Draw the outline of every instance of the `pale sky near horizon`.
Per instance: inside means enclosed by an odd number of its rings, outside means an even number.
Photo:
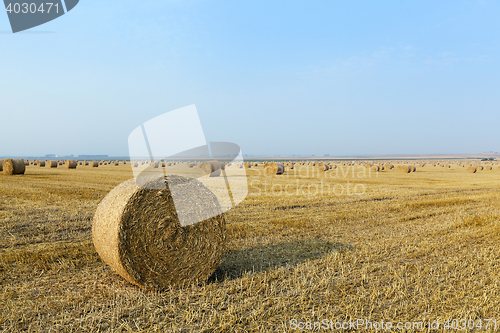
[[[499,151],[500,92],[500,1],[494,1],[181,1],[82,0],[73,10],[60,18],[22,33],[12,34],[6,13],[0,14],[0,156],[39,156],[51,153],[59,155],[101,154],[127,156],[128,135],[139,125],[166,112],[192,104],[196,105],[207,141],[227,141],[237,143],[245,154],[259,155],[278,154],[350,156],[357,155],[422,154],[454,154]]]

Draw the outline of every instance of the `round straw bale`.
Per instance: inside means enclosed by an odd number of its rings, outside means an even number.
[[[280,175],[284,174],[285,168],[284,164],[282,163],[277,163],[278,169],[276,173],[276,175]]]
[[[408,166],[411,168],[411,172],[416,172],[416,167],[413,165]]]
[[[65,164],[68,169],[76,169],[77,167],[77,161],[75,160],[66,160]]]
[[[264,166],[264,175],[269,177],[272,176],[276,175],[278,171],[278,164],[274,162],[270,163],[266,163]]]
[[[201,167],[205,174],[210,176],[211,177],[219,177],[221,173],[221,164],[217,161],[213,160],[215,161],[208,161],[203,163]]]
[[[492,170],[492,166],[487,166],[486,165],[485,170],[491,171],[489,170]]]
[[[470,166],[468,169],[468,172],[471,173],[476,173],[477,171],[477,170],[474,166]]]
[[[90,166],[93,167],[97,167],[101,164],[97,161],[92,161],[91,163],[90,161]]]
[[[483,169],[483,166],[479,165],[478,167],[477,165],[477,170],[479,171],[483,171],[484,167]]]
[[[47,161],[46,167],[47,166],[49,168],[57,168],[58,166],[58,162],[56,161]]]
[[[397,167],[397,171],[405,173],[410,173],[412,170],[409,166],[405,165],[398,165]]]
[[[39,168],[40,167],[45,167],[45,161],[38,161]]]
[[[133,167],[138,167],[138,165],[139,165],[137,161],[133,163]]]
[[[323,171],[328,171],[329,169],[330,168],[326,165],[322,163],[319,163],[318,166],[318,168],[321,173],[321,171],[325,172]]]
[[[172,175],[166,177],[152,178],[145,187],[138,187],[134,178],[115,187],[100,203],[94,217],[92,229],[93,242],[100,257],[120,275],[133,284],[152,289],[201,283],[209,277],[220,263],[224,255],[225,239],[225,219],[215,195],[196,179]],[[208,213],[214,217],[182,228],[174,204],[174,196],[177,205],[181,200],[189,211],[194,214],[202,209],[204,214]]]
[[[30,165],[29,160],[25,160],[24,162],[25,166],[29,166]]]
[[[24,174],[26,169],[25,161],[21,159],[5,159],[3,162],[3,171],[5,175],[17,175]]]
[[[4,171],[3,170],[3,165],[4,159],[0,159],[0,172]]]
[[[380,167],[377,165],[373,165],[375,166],[371,167],[371,171],[375,171],[376,172],[380,171]]]

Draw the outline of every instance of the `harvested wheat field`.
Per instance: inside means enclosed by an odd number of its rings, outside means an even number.
[[[365,321],[413,323],[413,328],[394,330],[400,332],[429,331],[429,322],[439,321],[441,332],[446,320],[471,320],[476,326],[481,318],[483,332],[492,332],[496,323],[487,319],[500,320],[500,168],[469,173],[459,162],[452,162],[450,168],[442,168],[434,162],[383,161],[398,166],[393,170],[330,161],[338,167],[322,171],[313,163],[296,162],[293,170],[284,162],[284,173],[265,172],[263,163],[247,169],[249,194],[243,203],[226,213],[226,252],[220,265],[205,282],[180,288],[170,287],[160,290],[146,290],[129,283],[101,260],[92,243],[92,220],[100,201],[116,186],[132,178],[132,163],[96,167],[80,165],[75,169],[28,166],[24,175],[0,175],[0,267],[1,293],[0,332],[251,332],[292,331],[297,323]],[[408,165],[417,165],[416,172],[409,172]],[[240,168],[236,163],[225,169]],[[354,331],[345,327],[336,331]],[[416,329],[421,321],[423,329]]]

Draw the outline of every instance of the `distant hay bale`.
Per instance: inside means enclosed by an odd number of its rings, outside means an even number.
[[[471,166],[467,169],[469,173],[476,173],[477,171],[476,167],[472,166]]]
[[[64,162],[63,161],[58,161],[58,165],[62,165],[60,166],[64,165]]]
[[[138,286],[153,289],[163,289],[173,286],[188,286],[206,281],[223,259],[225,248],[225,219],[215,195],[196,179],[172,175],[166,177],[152,178],[144,188],[138,187],[134,178],[117,186],[100,203],[95,214],[92,227],[92,236],[95,247],[102,260],[128,281]],[[186,209],[184,214],[204,214],[201,216],[215,216],[197,223],[185,226],[181,226],[176,207],[180,201]]]
[[[484,170],[483,166],[479,165],[478,167],[477,165],[477,170],[479,171],[483,171]]]
[[[319,163],[318,165],[318,169],[320,172],[324,172],[329,170],[329,167],[326,165],[322,163]]]
[[[202,164],[201,169],[204,171],[205,175],[209,175],[209,177],[219,177],[221,173],[221,164],[217,161],[213,160],[215,161],[207,161]]]
[[[285,167],[283,163],[277,163],[278,169],[276,172],[276,175],[280,175],[284,174],[285,171]]]
[[[58,162],[56,161],[47,161],[47,164],[46,164],[48,168],[57,168],[58,166]]]
[[[278,165],[276,162],[272,162],[270,163],[266,163],[264,166],[264,175],[268,177],[276,175],[278,171]]]
[[[139,164],[137,161],[133,163],[133,167],[138,167],[139,165]]]
[[[416,172],[417,168],[416,170],[416,167],[413,165],[408,166],[410,167],[411,171],[412,172]]]
[[[46,165],[45,161],[38,161],[38,162],[39,167],[45,167],[45,163]]]
[[[26,162],[21,159],[7,159],[3,160],[3,173],[6,175],[21,175],[25,173],[26,167],[25,163]]]
[[[161,165],[162,168],[166,166],[165,162],[162,162]]]
[[[380,171],[380,167],[377,165],[375,165],[371,167],[371,171],[379,172]]]
[[[65,163],[67,168],[70,169],[76,169],[77,167],[77,161],[75,160],[66,160]]]
[[[114,162],[115,167],[116,166],[119,166],[119,161],[118,160]]]
[[[89,162],[88,161],[84,161],[84,165],[87,166],[89,165]]]
[[[30,165],[29,160],[25,160],[24,163],[25,166],[29,166]]]
[[[492,166],[487,166],[486,165],[485,170],[490,171],[493,169]]]
[[[91,163],[90,161],[90,166],[93,167],[97,167],[101,164],[97,161],[92,161]]]
[[[398,165],[396,169],[399,172],[406,173],[410,173],[412,170],[413,169],[406,165]]]
[[[83,164],[83,162],[81,161],[78,163],[81,167]]]

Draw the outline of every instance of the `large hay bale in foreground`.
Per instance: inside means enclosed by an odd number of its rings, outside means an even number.
[[[3,171],[5,175],[17,175],[24,174],[26,169],[25,161],[21,159],[5,159],[3,162]]]
[[[171,286],[189,285],[204,282],[221,262],[224,254],[225,228],[225,220],[215,195],[197,180],[174,175],[163,177],[149,179],[142,187],[137,186],[135,179],[128,180],[115,188],[100,203],[95,214],[92,229],[92,234],[95,247],[101,258],[119,274],[131,283],[148,288],[167,288]],[[177,214],[197,214],[194,216],[206,216],[207,212],[213,217],[203,221],[182,227]],[[175,206],[183,202],[183,211],[176,212]],[[176,201],[174,206],[174,196]]]
[[[70,169],[75,169],[77,168],[77,164],[78,164],[76,160],[66,160],[65,163],[67,168]]]

